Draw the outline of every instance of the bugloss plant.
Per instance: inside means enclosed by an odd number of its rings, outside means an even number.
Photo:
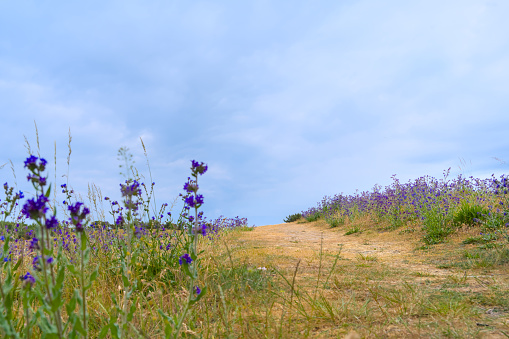
[[[10,338],[73,338],[90,336],[119,338],[146,337],[144,330],[134,326],[133,320],[141,299],[151,292],[146,282],[156,279],[177,290],[180,279],[175,274],[178,268],[187,278],[188,298],[181,308],[169,311],[159,308],[159,314],[163,321],[166,338],[179,338],[189,309],[205,295],[207,288],[197,283],[200,264],[198,245],[198,236],[213,237],[220,229],[247,227],[247,219],[237,217],[232,219],[223,217],[208,221],[198,209],[204,204],[204,196],[199,194],[198,178],[208,170],[205,164],[192,161],[191,174],[184,186],[184,208],[178,219],[164,222],[166,203],[152,218],[148,215],[150,199],[142,196],[142,188],[146,187],[139,180],[130,178],[120,185],[122,204],[105,197],[110,203],[114,224],[94,220],[90,226],[90,210],[81,202],[73,200],[73,191],[65,184],[61,185],[67,220],[58,221],[55,207],[50,205],[51,188],[44,174],[47,163],[45,159],[31,155],[24,163],[29,172],[28,178],[35,190],[34,198],[27,200],[21,210],[20,223],[7,222],[7,217],[11,217],[20,199],[24,197],[22,192],[17,193],[5,183],[6,197],[0,206],[3,216],[1,241],[3,245],[0,254],[0,335]],[[111,305],[109,309],[103,308],[108,314],[109,319],[97,320],[90,327],[89,304],[87,293],[99,277],[100,267],[103,280],[105,275],[110,275],[113,281],[120,277],[119,293],[111,293]],[[23,222],[24,218],[32,221],[35,228],[29,231]],[[92,269],[88,266],[92,258],[97,264]],[[32,266],[26,271],[27,256]],[[29,241],[18,239],[22,233]],[[172,225],[172,229],[166,229],[164,225]]]
[[[315,208],[311,208],[301,213],[304,218],[305,218],[307,222],[311,222],[319,220],[321,217],[321,213],[319,209]]]
[[[54,337],[58,338],[75,337],[78,333],[87,338],[86,292],[97,275],[97,270],[87,280],[85,276],[85,267],[88,261],[88,254],[86,250],[86,235],[83,230],[89,210],[85,207],[81,210],[82,202],[68,207],[71,211],[71,221],[75,226],[77,231],[82,233],[80,248],[81,260],[80,264],[67,262],[60,248],[58,251],[52,246],[50,237],[59,225],[56,215],[56,210],[49,214],[49,198],[51,191],[51,185],[46,190],[47,182],[44,172],[47,162],[32,155],[25,162],[25,166],[30,172],[27,178],[32,184],[36,192],[35,197],[25,203],[22,210],[24,216],[34,221],[37,225],[36,236],[31,239],[29,247],[36,254],[32,262],[32,269],[25,274],[13,276],[12,271],[17,271],[23,261],[22,255],[12,270],[9,258],[2,268],[6,275],[6,280],[2,287],[2,310],[0,318],[0,325],[5,335],[12,338],[18,338],[22,336],[29,338],[36,333],[44,337]],[[74,295],[66,306],[67,314],[67,319],[64,323],[61,311],[64,301],[63,297],[66,268],[80,281],[81,289],[75,289]],[[13,322],[13,292],[18,292],[17,287],[20,279],[23,283],[22,298],[24,321],[16,321],[16,327]],[[9,249],[10,233],[4,241],[3,257],[7,259],[6,254]],[[75,313],[76,302],[81,306],[79,312]]]
[[[188,236],[184,248],[187,251],[181,255],[179,259],[179,263],[189,280],[187,302],[184,306],[184,308],[180,315],[175,314],[173,317],[166,314],[162,309],[158,311],[163,318],[165,323],[165,334],[167,338],[171,337],[176,338],[179,336],[182,326],[184,320],[190,307],[200,300],[206,293],[206,286],[201,287],[194,284],[198,278],[198,253],[197,248],[198,234],[205,236],[207,233],[207,224],[203,222],[202,215],[198,210],[204,202],[204,196],[198,193],[198,177],[206,172],[208,168],[203,162],[199,163],[193,160],[191,168],[192,179],[188,177],[188,181],[184,185],[185,194],[182,197],[185,203],[184,209],[189,211],[183,215],[189,221],[188,232]],[[189,214],[194,210],[194,215]]]
[[[502,234],[502,227],[509,224],[509,180],[508,176],[502,176],[498,179],[491,179],[465,178],[460,175],[452,180],[448,180],[449,170],[445,170],[443,179],[438,180],[429,176],[424,176],[403,184],[394,175],[392,184],[383,188],[376,184],[372,191],[358,192],[352,195],[337,194],[331,197],[325,196],[317,207],[312,207],[300,214],[308,221],[314,221],[322,217],[332,227],[336,227],[343,220],[337,218],[338,214],[344,218],[346,225],[360,218],[369,218],[375,223],[381,225],[383,229],[395,229],[409,224],[413,227],[420,226],[423,232],[423,241],[427,244],[434,244],[442,242],[462,224],[472,225],[478,223],[482,226],[484,232],[497,230]]]
[[[338,227],[345,224],[345,220],[346,218],[341,211],[333,211],[326,215],[324,219],[329,225],[332,228]]]

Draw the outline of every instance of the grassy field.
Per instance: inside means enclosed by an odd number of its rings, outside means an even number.
[[[293,337],[342,338],[346,336],[374,338],[394,337],[399,338],[482,338],[505,337],[509,332],[509,302],[507,254],[503,246],[485,250],[464,242],[479,230],[473,229],[451,236],[447,242],[430,248],[422,247],[422,231],[409,228],[387,231],[360,223],[360,232],[345,236],[348,226],[331,230],[325,222],[318,221],[301,225],[297,224],[279,225],[269,230],[255,229],[256,236],[233,232],[227,236],[232,238],[230,252],[232,256],[231,267],[245,267],[257,276],[261,273],[269,283],[264,290],[256,290],[256,294],[240,298],[234,304],[244,304],[251,323],[237,323],[241,337]],[[294,232],[281,230],[283,227],[296,228],[298,233],[305,233],[300,238]],[[271,242],[271,233],[280,237],[279,241]],[[315,241],[318,234],[323,234],[323,241]],[[268,268],[257,272],[256,267]],[[339,251],[337,243],[343,243]]]

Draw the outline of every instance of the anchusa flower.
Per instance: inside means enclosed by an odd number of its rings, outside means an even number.
[[[125,185],[121,184],[120,183],[121,188],[121,192],[123,197],[138,196],[142,194],[142,190],[140,188],[140,184],[135,180],[131,180],[131,179],[125,181]]]
[[[85,207],[81,210],[80,210],[83,203],[79,202],[76,202],[76,203],[68,206],[68,210],[70,211],[71,216],[69,219],[76,228],[76,230],[80,232],[83,231],[86,218],[90,211],[87,207]]]
[[[41,172],[45,170],[45,165],[46,167],[47,161],[41,157],[38,165],[36,161],[40,158],[33,156],[35,155],[31,155],[24,163],[25,165],[24,167],[29,169],[30,171],[34,172],[37,170]]]
[[[45,227],[48,229],[56,228],[57,227],[59,223],[56,217],[54,216],[49,217],[51,218],[46,219],[45,223]]]
[[[32,261],[32,265],[34,269],[34,270],[39,271],[41,270],[39,265],[39,261],[40,257],[38,254],[37,257],[36,255]]]
[[[200,295],[201,291],[202,290],[198,287],[200,286],[195,286],[195,291],[197,295]]]
[[[124,198],[125,196],[124,204],[127,209],[134,211],[138,209],[139,202],[135,201],[135,197],[141,196],[142,192],[140,185],[136,180],[129,179],[125,181],[125,184],[120,184],[121,188],[121,193]]]
[[[35,238],[32,238],[29,245],[29,249],[32,250],[36,250],[40,249],[38,242],[39,241],[38,238],[34,237]]]
[[[26,274],[21,277],[21,279],[24,283],[25,287],[29,287],[31,288],[35,283],[36,282],[35,277],[34,277],[29,273],[31,272],[27,272]]]
[[[15,198],[16,200],[24,198],[24,195],[22,191],[20,189],[19,193],[16,193]]]
[[[37,255],[38,256],[35,256],[32,262],[32,267],[33,265],[34,270],[39,271],[41,271],[40,262],[41,256]],[[46,257],[45,260],[47,264],[51,264],[54,262],[54,258],[52,257]]]
[[[5,201],[1,204],[0,205],[0,209],[3,209],[2,210],[0,214],[3,214],[5,218],[11,214],[14,208],[18,205],[17,201],[25,197],[22,191],[17,192],[19,193],[14,193],[14,189],[13,187],[9,187],[7,182],[3,185],[5,192],[5,197],[6,195]]]
[[[191,196],[186,197],[184,201],[189,207],[194,208],[194,207],[198,208],[203,204],[204,200],[203,196],[201,195],[196,195],[196,197],[193,195],[189,195]]]
[[[22,209],[22,213],[28,218],[35,220],[37,220],[43,216],[44,216],[48,209],[46,203],[50,200],[42,194],[37,197],[37,199],[28,199]]]
[[[62,192],[63,193],[66,195],[66,198],[63,203],[65,205],[70,203],[71,201],[72,195],[74,192],[73,190],[68,188],[67,185],[68,184],[63,183],[65,184],[61,184]]]
[[[189,264],[193,261],[189,254],[187,253],[186,253],[180,257],[179,260],[179,264],[182,265],[184,261],[185,262],[188,264]]]
[[[122,227],[124,223],[124,220],[122,215],[119,215],[115,222],[117,226]]]
[[[193,173],[196,176],[198,174],[202,175],[203,174],[207,171],[208,168],[209,167],[202,162],[200,163],[196,162],[198,161],[192,160],[192,165],[191,169]]]
[[[197,234],[198,233],[202,235],[202,236],[206,236],[207,232],[208,225],[206,223],[202,223],[202,224],[198,226]]]
[[[193,192],[197,192],[198,188],[198,185],[193,181],[188,178],[188,182],[184,184],[184,190],[190,193]]]

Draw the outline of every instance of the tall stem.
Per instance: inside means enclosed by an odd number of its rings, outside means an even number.
[[[85,281],[84,272],[85,268],[84,259],[83,243],[84,239],[82,238],[86,237],[86,234],[82,234],[81,239],[80,247],[81,265],[81,282],[82,296],[83,302],[82,306],[83,318],[83,324],[85,332],[85,339],[89,338],[88,337],[87,323],[86,306],[86,298]],[[85,230],[82,231],[85,232]]]

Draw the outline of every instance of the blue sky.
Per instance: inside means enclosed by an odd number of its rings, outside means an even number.
[[[0,165],[13,160],[19,188],[28,189],[22,164],[27,155],[24,136],[36,150],[34,119],[38,127],[41,155],[50,161],[50,178],[54,178],[53,160],[56,148],[58,184],[65,183],[68,131],[72,134],[69,184],[86,198],[88,183],[95,183],[105,195],[118,199],[120,177],[116,152],[122,145],[130,148],[139,171],[149,178],[140,138],[146,145],[158,203],[171,202],[178,196],[187,177],[191,158],[208,163],[210,172],[200,178],[206,216],[247,217],[251,225],[280,223],[288,215],[315,205],[323,196],[371,189],[375,184],[388,185],[394,173],[402,182],[424,175],[440,176],[450,166],[453,173],[483,177],[507,172],[509,166],[493,158],[509,161],[509,36],[509,1],[456,0],[446,1],[359,1],[101,1],[73,2],[29,1],[0,3],[0,97],[1,131]],[[2,181],[15,182],[9,163],[0,170]]]

